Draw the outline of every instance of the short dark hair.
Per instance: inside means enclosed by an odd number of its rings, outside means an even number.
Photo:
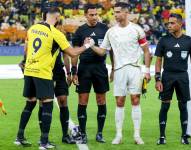
[[[87,13],[89,9],[97,9],[97,6],[93,4],[86,4],[84,7],[84,12]]]
[[[118,2],[113,6],[116,7],[121,7],[123,9],[129,9],[129,7],[128,3],[122,2]]]
[[[51,8],[47,9],[47,13],[53,14],[54,13],[60,13],[60,9],[57,7],[49,7]]]
[[[172,17],[176,18],[178,21],[182,22],[182,20],[183,20],[181,15],[179,14],[174,13],[170,14],[170,17],[168,18]]]

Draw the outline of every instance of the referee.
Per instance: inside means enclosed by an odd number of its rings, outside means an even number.
[[[30,27],[27,33],[27,51],[26,55],[27,55],[25,68],[24,73],[24,85],[23,96],[27,98],[25,107],[21,115],[18,132],[17,134],[17,138],[14,144],[18,145],[29,146],[31,145],[24,136],[24,133],[27,123],[36,104],[38,98],[42,103],[42,126],[39,149],[43,149],[54,148],[54,146],[48,141],[50,127],[52,118],[53,103],[54,93],[54,87],[52,77],[52,70],[54,66],[58,52],[57,47],[59,47],[67,54],[73,57],[78,55],[90,47],[95,43],[88,41],[82,47],[76,48],[72,48],[64,35],[58,30],[53,26],[59,21],[60,13],[59,9],[53,7],[48,10],[47,15],[46,22],[36,24]]]
[[[77,72],[77,64],[78,58],[72,59],[72,68],[73,80],[75,84],[77,84],[76,90],[79,94],[78,115],[78,120],[82,135],[82,143],[87,143],[86,126],[87,117],[86,110],[88,102],[89,97],[89,93],[91,89],[92,83],[96,94],[96,99],[98,107],[97,120],[98,124],[98,128],[96,137],[96,141],[102,143],[106,143],[102,135],[102,131],[104,126],[106,115],[106,95],[105,93],[109,90],[108,73],[105,62],[106,56],[99,56],[90,49],[87,50],[80,55],[80,61]],[[90,37],[94,39],[96,45],[100,45],[104,38],[106,32],[109,28],[104,24],[98,22],[98,17],[97,10],[95,5],[87,4],[84,9],[87,20],[87,23],[79,27],[75,34],[72,42],[74,46],[81,46],[83,43],[86,37]]]
[[[190,144],[186,135],[188,114],[187,111],[187,103],[190,99],[189,88],[189,82],[187,70],[188,64],[188,57],[191,52],[191,37],[187,36],[182,33],[182,19],[181,15],[177,14],[171,14],[168,22],[168,26],[169,34],[161,38],[157,46],[155,54],[157,57],[155,67],[156,72],[155,76],[156,82],[156,90],[160,92],[159,97],[161,101],[161,107],[159,115],[160,137],[157,144],[166,144],[166,138],[165,131],[167,120],[167,115],[174,90],[175,89],[177,97],[179,110],[180,110],[180,119],[182,131],[181,140],[181,144]],[[164,70],[162,74],[162,79],[161,76],[161,69],[162,63]]]

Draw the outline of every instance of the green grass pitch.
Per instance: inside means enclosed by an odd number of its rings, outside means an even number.
[[[144,97],[141,98],[142,112],[143,115],[142,120],[142,132],[141,130],[142,137],[145,143],[144,145],[135,145],[133,139],[133,126],[131,118],[131,110],[130,101],[127,96],[126,104],[125,117],[123,135],[123,143],[120,145],[112,146],[111,142],[115,135],[115,124],[114,120],[115,106],[115,100],[112,94],[112,90],[113,84],[110,85],[111,89],[107,94],[107,115],[106,122],[103,134],[106,140],[106,144],[100,144],[95,141],[95,136],[97,129],[97,123],[96,119],[97,109],[95,98],[93,91],[91,93],[87,110],[88,117],[87,122],[88,146],[90,150],[160,150],[190,150],[191,146],[184,145],[180,144],[180,132],[179,113],[175,96],[174,98],[168,115],[167,132],[166,131],[167,139],[167,144],[164,146],[157,146],[156,143],[159,135],[158,120],[158,114],[160,106],[160,102],[157,98],[159,94],[155,91],[154,84],[153,78],[148,87],[148,92],[145,99]],[[38,149],[37,141],[39,140],[39,135],[40,135],[37,116],[38,109],[38,105],[37,105],[27,126],[25,135],[33,144],[31,148],[16,147],[13,143],[16,137],[20,115],[25,103],[23,96],[22,98],[23,79],[17,80],[0,80],[0,97],[3,101],[8,114],[6,116],[0,113],[0,150],[20,150],[25,149],[30,150],[34,150]],[[78,149],[76,145],[66,145],[61,143],[61,139],[62,135],[61,126],[59,120],[59,113],[58,108],[54,105],[53,117],[50,135],[50,140],[54,142],[58,145],[57,150],[76,150]],[[68,99],[68,103],[72,120],[77,124],[77,105],[78,101],[74,85],[70,89],[70,95]],[[14,64],[18,63],[21,59],[21,57],[0,57],[0,64]]]

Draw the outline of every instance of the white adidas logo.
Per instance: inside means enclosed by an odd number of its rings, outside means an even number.
[[[90,36],[95,36],[97,35],[93,32]]]
[[[181,46],[177,43],[177,44],[173,46],[175,47],[179,47]]]

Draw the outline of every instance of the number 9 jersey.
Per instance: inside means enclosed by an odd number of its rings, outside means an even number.
[[[35,25],[34,25],[28,30],[27,35],[27,58],[24,73],[25,76],[29,76],[52,80],[52,71],[54,67],[56,58],[57,57],[59,52],[58,48],[60,47],[62,50],[66,49],[70,47],[70,45],[65,36],[65,35],[58,30],[53,26],[46,23],[39,23]]]

